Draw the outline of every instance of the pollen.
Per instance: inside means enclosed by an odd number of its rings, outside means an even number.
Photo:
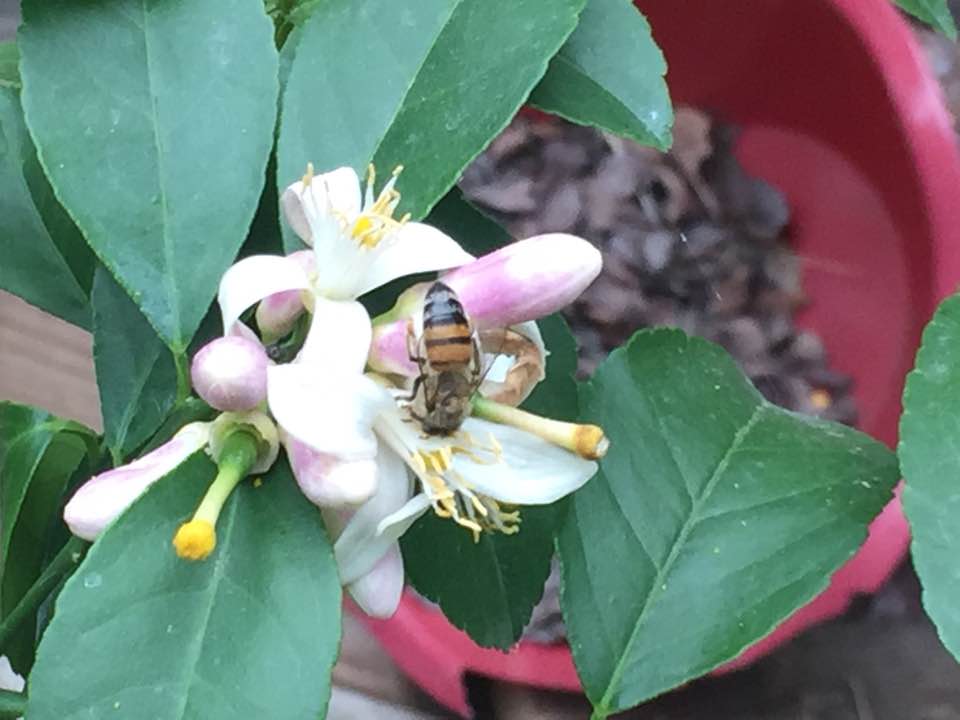
[[[216,534],[214,526],[208,521],[195,519],[181,525],[172,541],[176,553],[180,558],[193,561],[197,561],[205,559],[209,556],[216,546]]]
[[[421,449],[411,453],[410,464],[417,474],[430,500],[435,513],[439,518],[450,519],[471,533],[476,543],[485,532],[500,532],[509,536],[519,531],[520,515],[516,509],[505,510],[498,501],[477,491],[454,467],[454,461],[459,456],[473,463],[487,465],[503,462],[502,449],[493,437],[489,446],[479,443],[466,433],[462,431],[455,436],[457,443],[426,449]]]
[[[349,229],[350,234],[362,248],[373,248],[409,221],[410,217],[409,212],[397,220],[393,216],[401,196],[394,186],[404,166],[396,166],[390,178],[381,190],[378,196],[374,197],[374,185],[377,174],[372,163],[368,168],[365,198],[362,211]]]

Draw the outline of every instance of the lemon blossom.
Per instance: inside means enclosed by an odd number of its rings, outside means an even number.
[[[226,271],[217,293],[226,335],[244,327],[239,316],[258,302],[257,321],[268,343],[287,332],[304,309],[313,314],[303,349],[292,363],[267,368],[268,407],[280,426],[298,483],[310,499],[321,506],[354,505],[368,498],[377,484],[373,459],[377,450],[370,424],[378,407],[391,400],[362,373],[371,343],[371,318],[355,298],[396,278],[411,274],[455,267],[473,259],[454,240],[433,227],[394,216],[401,195],[395,188],[399,167],[376,196],[374,192],[375,175],[371,166],[364,194],[355,171],[346,167],[315,176],[309,167],[306,175],[283,192],[281,203],[287,222],[311,249],[286,256],[259,255],[243,259]]]
[[[246,309],[267,298],[279,295],[285,306],[272,321],[280,323],[298,310],[290,293],[299,292],[308,311],[313,296],[348,302],[396,278],[417,273],[456,267],[474,259],[451,238],[441,231],[426,224],[409,221],[407,217],[393,218],[401,196],[395,187],[400,168],[395,171],[378,195],[374,195],[375,174],[370,168],[365,193],[361,194],[359,177],[352,168],[344,167],[316,176],[310,167],[303,179],[290,185],[280,199],[286,221],[312,250],[287,256],[257,255],[240,260],[227,271],[221,281],[218,297],[227,334]]]
[[[341,579],[361,608],[376,617],[390,617],[398,606],[405,578],[397,539],[424,513],[431,509],[439,516],[461,525],[478,540],[483,532],[499,532],[510,535],[522,531],[522,506],[549,504],[578,489],[596,473],[596,460],[606,452],[607,440],[597,426],[557,422],[488,401],[479,401],[477,408],[497,421],[476,417],[467,418],[458,432],[448,437],[424,435],[410,417],[400,391],[395,392],[397,401],[379,412],[373,426],[381,444],[377,455],[378,483],[375,494],[353,514],[328,517],[328,526],[336,539],[334,548]]]

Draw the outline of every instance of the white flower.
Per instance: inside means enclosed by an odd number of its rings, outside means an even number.
[[[252,256],[239,261],[223,275],[218,296],[226,335],[236,331],[242,312],[262,300],[265,312],[258,314],[264,336],[273,339],[291,328],[296,316],[305,309],[314,314],[302,351],[293,363],[270,367],[267,373],[268,406],[285,433],[288,449],[293,448],[302,461],[295,467],[297,479],[307,496],[320,505],[352,505],[367,499],[376,487],[369,477],[355,489],[338,485],[352,474],[340,472],[340,461],[368,471],[377,450],[370,424],[379,407],[391,401],[377,385],[362,375],[371,342],[371,318],[355,298],[396,278],[409,274],[451,268],[473,260],[452,238],[427,225],[393,218],[400,196],[394,187],[399,167],[375,198],[372,167],[363,199],[357,175],[350,167],[315,176],[310,167],[305,177],[285,190],[281,202],[287,221],[311,250],[288,256]]]
[[[289,186],[282,195],[281,202],[286,219],[304,242],[313,248],[313,269],[306,268],[301,254],[296,258],[267,255],[252,256],[239,261],[224,274],[218,295],[226,334],[230,332],[242,313],[256,303],[275,294],[293,291],[307,291],[308,310],[311,295],[337,300],[352,300],[394,279],[412,274],[456,267],[474,259],[449,236],[428,225],[392,217],[401,196],[394,188],[399,168],[375,198],[373,189],[374,175],[371,169],[362,203],[359,179],[352,168],[344,167],[315,177],[310,168],[303,179]]]
[[[598,428],[543,419],[511,408],[507,412],[519,414],[526,429],[469,416],[457,433],[448,437],[424,435],[399,404],[395,403],[379,413],[373,425],[381,444],[377,458],[379,480],[377,493],[344,523],[343,517],[330,528],[336,537],[335,553],[343,584],[351,591],[361,608],[379,617],[389,617],[397,609],[403,584],[402,562],[396,541],[428,509],[466,528],[477,541],[483,532],[516,533],[521,530],[522,515],[518,506],[549,504],[578,489],[595,474],[598,465],[570,450],[576,447],[595,458],[605,452],[606,442]],[[591,448],[583,448],[576,438],[585,434],[592,438]]]

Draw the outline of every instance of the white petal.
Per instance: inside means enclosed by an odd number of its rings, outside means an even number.
[[[480,492],[503,502],[522,505],[549,504],[576,490],[588,481],[597,472],[597,465],[525,431],[475,418],[467,418],[462,427],[463,431],[468,432],[476,442],[486,444],[491,433],[502,448],[502,462],[489,464],[476,463],[464,455],[454,455],[454,468],[468,484]]]
[[[418,273],[446,269],[462,265],[473,260],[473,256],[463,250],[457,242],[441,231],[428,225],[420,223],[406,223],[394,234],[383,241],[384,247],[376,249],[377,253],[358,290],[358,296],[398,278]]]
[[[308,276],[299,263],[282,256],[258,255],[245,258],[230,267],[222,277],[218,294],[225,334],[230,334],[234,324],[245,310],[269,295],[283,291],[308,289],[310,285]]]
[[[356,216],[360,211],[361,199],[359,180],[355,171],[348,167],[342,167],[333,171],[315,176],[307,186],[301,181],[294,182],[286,188],[281,196],[280,203],[287,222],[307,246],[316,246],[321,238],[315,237],[319,229],[325,233],[329,226],[330,210],[335,210],[349,220]]]
[[[404,571],[402,558],[398,543],[394,541],[385,553],[370,571],[346,587],[357,604],[368,616],[384,619],[390,618],[396,611],[400,603],[404,584]]]
[[[408,517],[406,523],[396,523],[383,532],[378,532],[381,521],[395,513],[406,505],[411,493],[411,482],[405,465],[398,455],[387,449],[382,449],[378,456],[378,480],[376,493],[351,518],[335,542],[334,549],[342,583],[348,585],[368,573],[417,517]]]
[[[296,362],[313,366],[318,373],[342,373],[361,374],[366,363],[372,338],[372,327],[370,317],[363,305],[355,301],[336,301],[317,296],[310,329]]]
[[[356,507],[372,497],[376,490],[378,467],[374,456],[352,460],[343,460],[331,454],[318,452],[292,437],[285,435],[285,445],[292,470],[299,486],[309,500],[322,508],[337,508]]]
[[[314,179],[314,182],[321,181],[325,185],[331,207],[348,219],[353,219],[361,211],[361,193],[359,177],[352,167],[341,167],[323,174]]]
[[[290,435],[320,452],[329,453],[345,459],[369,458],[376,450],[376,441],[371,428],[374,417],[383,408],[393,403],[389,394],[374,381],[358,373],[325,373],[310,365],[294,363],[268,368],[268,404],[279,425]]]

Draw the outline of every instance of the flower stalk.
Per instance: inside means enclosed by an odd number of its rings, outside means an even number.
[[[472,410],[475,417],[510,426],[529,432],[551,443],[568,450],[588,460],[597,460],[603,457],[609,447],[609,441],[600,427],[592,424],[581,424],[565,422],[542,417],[515,407],[495,402],[476,394],[472,401]]]
[[[216,521],[229,495],[241,480],[247,476],[258,460],[258,439],[251,433],[243,429],[237,429],[225,438],[218,462],[218,474],[205,495],[192,519],[180,526],[173,540],[173,544],[178,556],[188,560],[203,560],[211,554],[216,545]]]

